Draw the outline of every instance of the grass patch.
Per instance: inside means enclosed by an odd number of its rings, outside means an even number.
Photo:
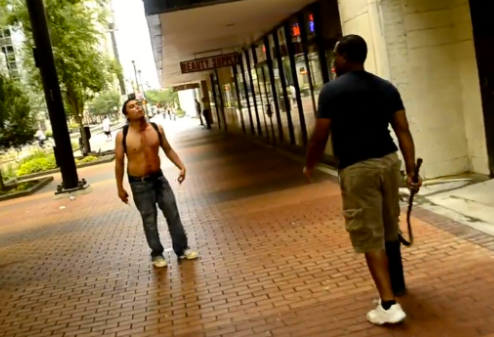
[[[53,153],[38,157],[30,157],[29,160],[24,160],[19,167],[16,172],[16,177],[21,177],[30,174],[47,171],[57,168],[55,157]]]
[[[0,196],[1,196],[18,192],[21,192],[26,191],[30,189],[39,183],[39,181],[35,180],[31,181],[23,182],[9,184],[5,186],[4,190],[0,190]]]
[[[77,166],[78,165],[88,163],[94,162],[98,160],[99,158],[96,156],[89,155],[91,156],[87,156],[81,159],[76,159],[75,161]]]

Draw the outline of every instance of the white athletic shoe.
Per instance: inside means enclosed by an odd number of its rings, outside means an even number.
[[[167,266],[167,263],[164,257],[162,256],[157,256],[152,259],[153,263],[153,265],[157,268],[163,268]]]
[[[379,303],[375,309],[370,311],[367,315],[367,320],[371,323],[377,325],[396,324],[402,322],[406,317],[406,315],[402,308],[398,303],[390,307],[389,310],[384,310],[379,300]]]
[[[182,256],[180,256],[180,258],[189,260],[193,260],[198,258],[198,253],[195,251],[190,249],[186,249],[188,250],[185,250]]]

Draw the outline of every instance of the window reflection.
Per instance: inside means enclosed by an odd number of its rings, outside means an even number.
[[[276,47],[274,37],[271,33],[268,38],[269,45],[271,49],[271,54],[273,69],[274,79],[276,90],[276,96],[272,99],[277,99],[280,112],[280,119],[283,135],[283,141],[290,144],[290,137],[288,117],[287,112],[287,108],[285,102],[280,74],[280,71],[278,59],[279,52]],[[278,140],[282,140],[280,136],[278,136]]]
[[[299,111],[296,98],[296,93],[293,75],[291,69],[290,64],[290,60],[288,54],[288,49],[287,42],[283,28],[278,29],[278,36],[280,47],[280,52],[282,60],[282,65],[286,83],[287,87],[286,89],[289,100],[290,107],[291,113],[291,117],[293,125],[295,138],[295,144],[299,146],[303,146],[303,139]],[[292,27],[295,28],[295,32],[297,32],[296,27]],[[297,39],[295,36],[295,42]]]
[[[306,123],[308,130],[311,131],[315,124],[315,118],[317,110],[317,106],[318,97],[324,83],[321,70],[321,65],[318,52],[318,48],[316,42],[316,32],[313,12],[307,11],[304,14],[304,22],[306,35],[308,55],[307,53],[308,63],[308,70],[310,73],[310,78],[313,90],[311,94],[313,97],[313,101],[316,105],[304,104],[304,111]]]
[[[264,44],[259,43],[252,50],[253,54],[252,58],[256,64],[252,69],[254,88],[256,95],[256,99],[261,127],[266,138],[271,139],[269,130],[268,119],[266,115],[266,106],[267,102],[263,76],[261,68],[262,64],[266,62],[265,54],[263,48]]]
[[[243,60],[244,64],[245,76],[246,80],[248,83],[247,89],[248,93],[248,97],[251,109],[252,123],[253,121],[255,131],[258,135],[262,134],[262,129],[260,129],[258,114],[256,112],[258,108],[256,104],[256,99],[255,86],[256,85],[252,86],[253,81],[253,75],[250,67],[250,63],[252,63],[252,59],[250,49],[245,52]]]

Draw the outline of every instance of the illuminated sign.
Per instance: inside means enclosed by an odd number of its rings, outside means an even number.
[[[313,14],[310,14],[309,17],[309,28],[310,32],[314,33],[315,31],[315,26]]]
[[[189,83],[191,84],[187,84],[176,86],[173,87],[173,91],[175,92],[187,90],[199,88],[200,87],[198,83]]]
[[[300,28],[298,23],[294,23],[292,27],[292,33],[293,37],[295,37],[300,36],[301,32],[300,34]]]
[[[180,62],[182,74],[204,71],[223,67],[227,67],[236,65],[240,63],[240,57],[238,53],[232,53],[228,54],[220,55],[215,56],[197,59],[185,61]]]

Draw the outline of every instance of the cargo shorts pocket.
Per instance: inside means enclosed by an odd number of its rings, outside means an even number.
[[[351,242],[356,252],[365,252],[367,247],[372,240],[372,230],[366,226],[363,209],[348,209],[343,211],[343,215],[345,219],[345,225],[346,229],[350,236]]]

